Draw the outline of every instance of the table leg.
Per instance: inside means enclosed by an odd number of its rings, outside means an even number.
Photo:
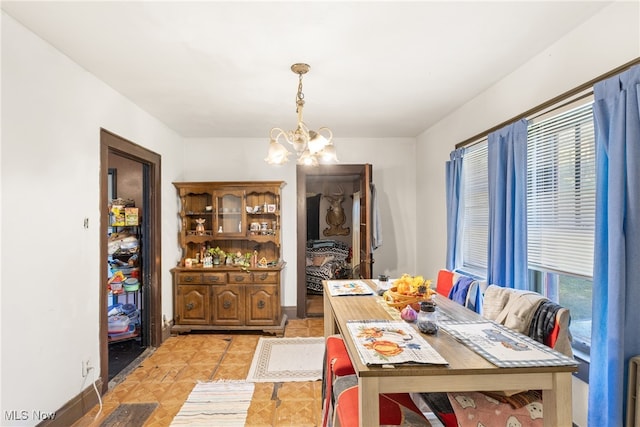
[[[329,297],[327,294],[327,287],[324,288],[323,297],[324,335],[327,337],[335,334],[335,320],[333,311],[331,305],[329,301]]]
[[[570,373],[557,373],[552,375],[553,389],[549,390],[543,390],[543,405],[544,427],[572,427],[572,377]]]
[[[380,411],[379,406],[379,385],[378,378],[371,377],[365,378],[359,377],[358,381],[359,385],[359,415],[360,427],[380,426],[380,422],[379,415]]]

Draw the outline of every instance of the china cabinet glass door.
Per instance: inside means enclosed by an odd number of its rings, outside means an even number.
[[[214,233],[219,238],[229,237],[246,236],[245,204],[244,191],[238,190],[236,191],[228,191],[216,193],[216,221]]]

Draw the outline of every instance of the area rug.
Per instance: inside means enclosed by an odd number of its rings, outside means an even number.
[[[151,414],[157,407],[158,403],[138,403],[134,404],[120,404],[100,425],[100,427],[127,427],[137,425],[142,426]]]
[[[242,381],[217,381],[215,382],[201,382],[196,384],[189,396],[172,422],[170,426],[196,426],[209,427],[244,426],[246,421],[247,413],[253,395],[254,387],[253,383]]]
[[[324,337],[300,338],[269,338],[261,337],[258,343],[246,381],[257,382],[295,382],[320,380],[322,376],[323,359],[325,348],[325,341]]]

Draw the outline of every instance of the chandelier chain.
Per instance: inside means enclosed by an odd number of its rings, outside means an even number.
[[[300,112],[299,111],[304,105],[305,101],[304,100],[304,94],[302,91],[303,86],[302,83],[302,75],[300,72],[299,77],[299,82],[297,95],[296,99],[296,103],[297,107],[296,108],[296,112]]]

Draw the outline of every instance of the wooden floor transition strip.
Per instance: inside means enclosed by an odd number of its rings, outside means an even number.
[[[120,404],[100,425],[100,427],[119,427],[142,426],[159,404],[157,403],[136,403],[132,404]]]

